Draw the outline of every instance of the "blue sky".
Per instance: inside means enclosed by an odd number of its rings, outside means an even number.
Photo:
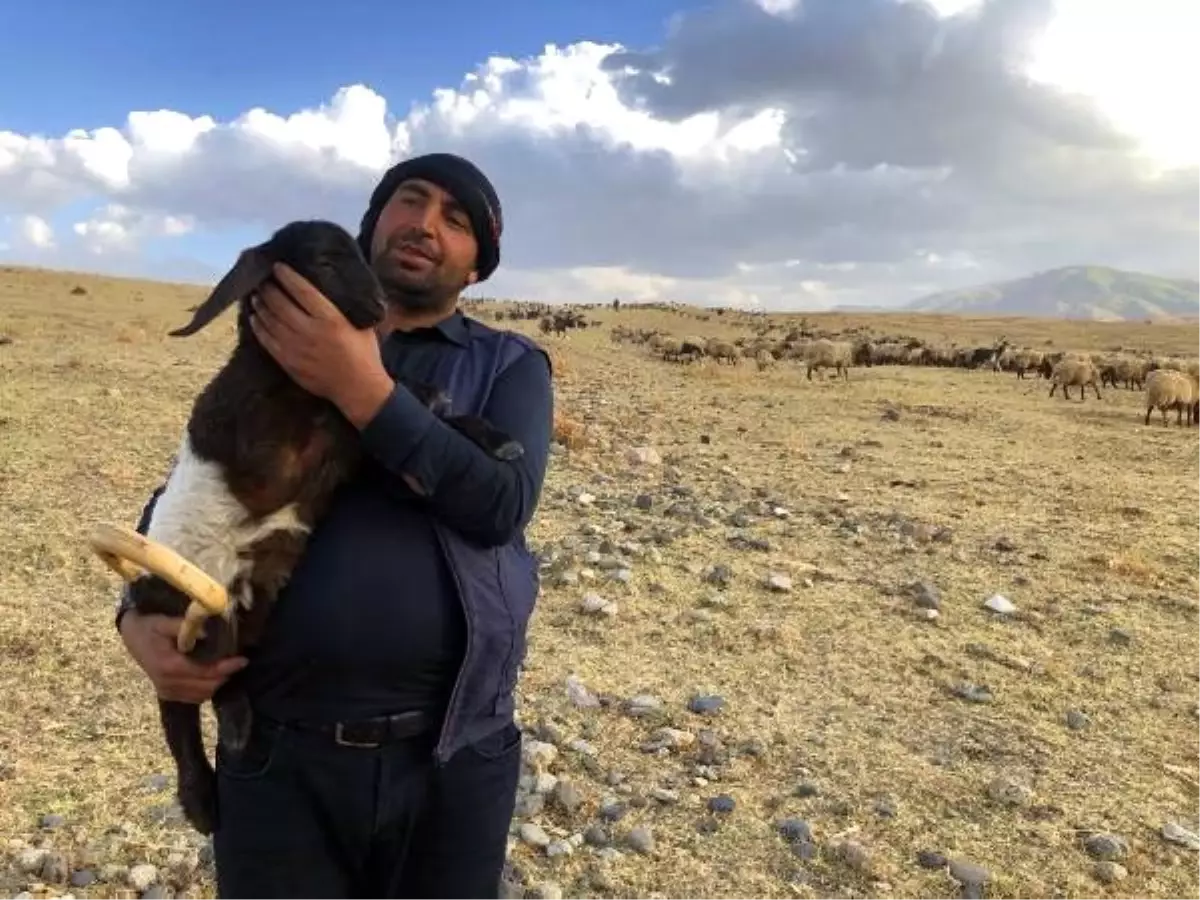
[[[456,0],[412,4],[338,0],[336,15],[320,0],[244,2],[229,0],[195,3],[122,0],[93,4],[50,0],[3,5],[0,9],[0,86],[0,130],[57,137],[72,129],[122,125],[130,110],[167,109],[227,121],[259,105],[285,115],[323,101],[344,85],[362,83],[389,98],[391,114],[403,116],[412,101],[426,102],[436,87],[457,87],[464,75],[490,56],[537,56],[547,43],[567,44],[587,40],[649,46],[661,40],[671,14],[692,6],[685,0],[606,0],[602,3],[532,0],[506,5]],[[259,231],[251,228],[189,235],[184,259],[179,257],[178,240],[150,239],[141,245],[153,271],[166,270],[201,279],[244,240],[253,239]],[[77,218],[87,203],[64,206],[49,221],[60,226]],[[206,265],[192,266],[186,256],[197,257]],[[23,82],[37,89],[16,89]]]
[[[506,225],[500,270],[479,292],[535,300],[668,300],[763,308],[818,309],[838,305],[882,305],[1066,265],[1103,265],[1193,277],[1199,267],[1195,203],[1200,140],[1190,92],[1200,73],[1186,40],[1200,5],[1161,0],[1105,5],[1096,0],[991,0],[987,16],[976,15],[980,0],[527,0],[504,4],[451,0],[422,4],[339,1],[239,2],[0,0],[0,261],[212,283],[243,248],[292,218],[323,216],[355,228],[371,187],[398,155],[450,149],[479,163],[501,192]],[[605,64],[616,44],[631,53],[617,69]]]
[[[92,4],[75,0],[22,0],[0,6],[0,129],[58,134],[75,127],[93,128],[122,122],[129,110],[165,108],[227,120],[257,105],[284,112],[307,107],[346,84],[362,82],[390,98],[426,99],[435,86],[457,87],[464,74],[491,55],[518,57],[538,54],[546,43],[569,44],[582,39],[647,47],[662,40],[670,14],[698,5],[681,0],[521,0],[504,4],[448,0],[426,3],[300,0],[177,2],[166,0],[106,0]]]

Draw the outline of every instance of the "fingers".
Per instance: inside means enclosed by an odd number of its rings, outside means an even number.
[[[286,352],[281,343],[274,334],[272,334],[257,312],[252,312],[250,318],[250,326],[259,342],[268,353],[283,366],[286,361]]]
[[[171,648],[165,648],[159,667],[161,676],[176,679],[223,680],[246,665],[248,661],[243,657],[232,657],[208,663],[198,662],[179,652],[172,643]]]
[[[184,666],[178,667],[174,660],[167,663],[154,680],[158,696],[165,700],[195,703],[207,702],[228,678],[234,672],[245,666],[246,660],[241,656],[203,665],[184,659]]]
[[[157,695],[163,700],[194,703],[208,702],[228,678],[248,664],[249,660],[243,656],[228,657],[212,662],[197,662],[177,649],[176,640],[182,624],[182,618],[151,614],[139,617],[136,621],[137,626],[123,635],[132,654],[153,684]]]
[[[259,288],[252,301],[252,321],[256,319],[266,326],[268,331],[279,339],[286,341],[294,335],[306,333],[312,326],[310,316],[293,302],[276,286],[268,283]]]
[[[284,263],[275,263],[273,270],[274,276],[308,316],[321,319],[333,319],[338,317],[338,311],[328,299],[309,282]]]

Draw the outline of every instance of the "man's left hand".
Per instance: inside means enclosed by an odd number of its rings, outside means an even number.
[[[372,417],[395,386],[382,363],[377,332],[372,328],[357,330],[332,303],[308,281],[285,264],[276,263],[273,272],[287,294],[272,282],[266,282],[258,289],[250,320],[253,331],[263,346],[297,384],[313,394],[330,400],[359,427]]]

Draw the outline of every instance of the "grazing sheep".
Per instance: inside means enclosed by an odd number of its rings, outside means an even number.
[[[1177,413],[1177,425],[1182,426],[1185,413],[1188,425],[1200,424],[1200,382],[1196,377],[1171,369],[1162,368],[1149,372],[1145,380],[1146,394],[1146,409],[1144,424],[1148,426],[1153,409],[1158,408],[1161,414],[1163,425],[1167,425],[1167,410],[1174,408]]]
[[[684,337],[681,342],[680,357],[688,362],[693,362],[703,358],[705,354],[705,347],[707,342],[702,339],[694,337]]]
[[[1069,398],[1069,387],[1075,385],[1079,386],[1081,391],[1080,400],[1084,399],[1085,390],[1088,385],[1092,386],[1098,399],[1102,399],[1099,388],[1099,371],[1096,365],[1089,359],[1068,357],[1059,361],[1054,367],[1051,374],[1052,386],[1049,394],[1050,398],[1061,385],[1064,399]]]
[[[717,339],[711,339],[705,343],[705,351],[707,355],[717,360],[718,364],[726,361],[735,366],[739,360],[737,348],[730,342]]]
[[[678,361],[682,354],[682,342],[675,338],[656,335],[649,342],[653,348],[657,350],[664,360]]]
[[[250,326],[251,296],[272,276],[272,264],[282,261],[311,282],[358,330],[378,326],[385,313],[384,291],[352,236],[336,224],[318,221],[288,223],[262,245],[246,249],[185,326],[169,333],[176,337],[194,334],[238,302],[237,343],[228,360],[198,395],[163,490],[154,505],[145,536],[177,552],[226,588],[230,601],[225,615],[208,621],[205,634],[187,652],[195,659],[212,660],[243,652],[258,642],[273,604],[304,549],[312,527],[324,511],[334,490],[353,473],[363,452],[357,431],[328,400],[315,397],[297,384],[260,345]],[[215,828],[215,777],[204,750],[199,705],[160,700],[160,719],[176,765],[178,797],[188,821],[203,834]],[[229,684],[213,698],[223,744],[235,753],[246,747],[252,719],[247,697]],[[128,585],[134,610],[182,617],[190,600],[158,576],[146,574]],[[445,419],[500,459],[512,460],[524,453],[522,446],[475,417]],[[445,417],[450,399],[433,386],[411,385],[419,400]]]
[[[841,376],[848,381],[848,370],[852,363],[853,353],[853,345],[848,342],[835,342],[824,338],[815,341],[809,345],[805,354],[805,359],[807,366],[807,379],[811,381],[813,369],[835,368],[836,374]]]

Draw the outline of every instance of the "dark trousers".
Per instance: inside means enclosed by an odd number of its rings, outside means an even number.
[[[219,898],[319,897],[323,898],[498,897],[520,766],[520,732],[513,724],[454,755],[443,767],[436,767],[432,754],[435,734],[373,749],[339,746],[328,736],[259,721],[246,752],[233,759],[218,746],[218,827],[213,839]]]

